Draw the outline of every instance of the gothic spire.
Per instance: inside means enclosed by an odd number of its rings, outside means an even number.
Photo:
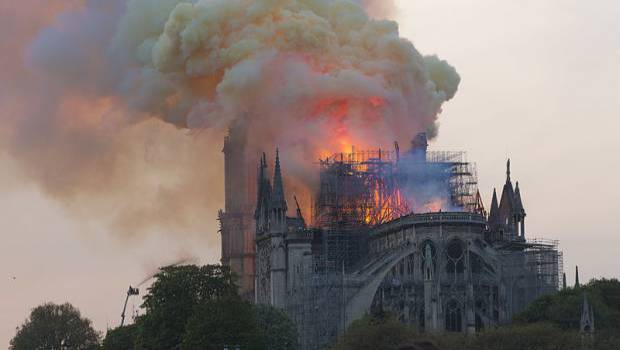
[[[282,178],[280,162],[279,155],[279,151],[280,150],[276,149],[276,156],[273,182],[272,203],[272,208],[280,208],[286,211],[287,207],[284,194],[283,182]]]
[[[567,274],[563,273],[563,290],[567,289],[567,284],[566,275]]]
[[[517,213],[522,214],[526,213],[525,212],[522,202],[521,196],[520,193],[519,183],[517,180],[516,184],[515,193],[515,205],[514,209]]]
[[[267,165],[265,152],[260,157],[257,180],[257,200],[254,214],[254,218],[256,221],[256,231],[258,235],[266,232],[269,226],[268,219],[271,196],[271,185],[267,173]]]
[[[579,277],[579,273],[578,266],[576,266],[575,269],[575,288],[581,287],[580,286]]]
[[[497,196],[495,187],[493,190],[493,194],[492,199],[488,220],[490,224],[497,224],[499,219],[498,214],[499,216],[499,208]]]

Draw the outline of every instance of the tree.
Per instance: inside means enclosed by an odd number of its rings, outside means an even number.
[[[333,350],[397,350],[417,337],[413,329],[401,323],[394,317],[383,313],[382,315],[372,316],[367,315],[360,319],[353,322],[346,332],[338,341]]]
[[[266,305],[256,305],[255,310],[258,328],[262,335],[265,344],[265,348],[269,350],[285,350],[298,348],[298,341],[297,332],[295,326],[282,310]]]
[[[134,324],[128,325],[109,330],[108,331],[103,341],[102,348],[104,350],[135,350],[135,344],[137,328],[138,327]]]
[[[620,281],[616,280],[600,279],[602,280],[593,280],[587,284],[577,288],[569,288],[554,294],[541,297],[532,303],[521,313],[514,318],[517,323],[548,322],[566,330],[570,329],[575,330],[579,329],[582,301],[585,292],[594,310],[596,330],[620,330]]]
[[[161,268],[159,273],[155,275],[155,281],[144,298],[143,306],[146,311],[145,315],[139,318],[137,322],[138,326],[136,345],[137,349],[160,350],[180,349],[187,322],[193,315],[195,308],[199,305],[224,298],[238,298],[237,287],[234,283],[233,275],[228,267],[217,265],[208,265],[199,267],[194,265],[186,265],[184,266],[170,266]]]
[[[227,345],[230,349],[238,346],[242,349],[253,350],[260,350],[265,349],[264,341],[256,320],[256,316],[252,304],[243,301],[236,297],[210,301],[197,306],[187,324],[182,346],[182,350],[221,350]]]
[[[443,336],[435,336],[434,340],[438,345],[440,349],[447,350],[459,350],[463,349],[474,350],[489,350],[493,349],[512,350],[534,349],[541,350],[554,350],[558,349],[567,350],[581,350],[581,341],[576,331],[569,332],[552,325],[543,323],[532,324],[502,327],[495,329],[487,329],[473,337],[460,333],[447,334]]]
[[[99,341],[99,334],[92,328],[91,321],[86,318],[82,318],[79,310],[70,304],[66,303],[61,305],[51,303],[47,303],[33,309],[29,317],[22,326],[17,328],[17,333],[10,343],[10,350],[28,350],[43,349],[58,350],[66,348],[78,350],[97,349]]]

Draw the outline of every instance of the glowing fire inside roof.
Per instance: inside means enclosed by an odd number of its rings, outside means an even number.
[[[484,208],[479,197],[474,165],[463,160],[465,154],[456,152],[427,152],[425,142],[422,148],[414,148],[406,154],[400,155],[397,143],[393,152],[380,149],[369,151],[352,151],[348,153],[338,153],[320,160],[321,171],[319,192],[316,200],[314,221],[319,227],[362,225],[377,225],[414,212],[462,211],[484,214]]]

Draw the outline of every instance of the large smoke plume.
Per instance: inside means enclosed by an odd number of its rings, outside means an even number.
[[[13,21],[13,40],[2,44],[2,52],[12,52],[2,77],[4,87],[0,99],[4,106],[1,145],[23,174],[37,183],[49,194],[67,203],[76,213],[99,216],[121,232],[139,232],[156,227],[163,230],[199,231],[213,228],[215,209],[222,205],[221,151],[222,137],[232,123],[244,123],[248,130],[248,149],[256,152],[281,147],[288,176],[295,182],[308,184],[308,164],[329,153],[347,150],[352,146],[369,147],[388,145],[395,141],[407,142],[416,132],[427,131],[431,137],[437,133],[436,121],[443,103],[454,96],[460,79],[454,68],[435,56],[422,56],[409,41],[399,36],[397,23],[380,19],[393,15],[393,2],[332,0],[123,0],[59,1],[50,6],[29,0],[19,6],[34,6],[41,19],[32,28]]]

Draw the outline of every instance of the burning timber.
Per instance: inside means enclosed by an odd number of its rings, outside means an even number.
[[[508,161],[505,182],[499,201],[495,190],[488,214],[478,191],[475,165],[466,161],[462,152],[429,152],[424,133],[415,137],[409,150],[401,153],[397,143],[393,150],[354,151],[336,154],[319,161],[320,180],[312,206],[313,215],[306,220],[295,197],[294,215],[290,216],[283,178],[283,166],[276,151],[273,173],[269,169],[266,154],[260,158],[257,179],[252,181],[246,168],[242,144],[234,142],[236,130],[232,130],[224,148],[226,163],[226,210],[220,213],[222,240],[222,262],[229,265],[241,278],[241,288],[248,299],[282,308],[296,324],[303,349],[319,349],[331,343],[354,320],[369,312],[389,311],[402,321],[429,332],[474,332],[511,321],[513,315],[537,297],[557,291],[563,270],[561,253],[557,241],[526,239],[525,220],[526,215],[518,182],[513,186]]]

